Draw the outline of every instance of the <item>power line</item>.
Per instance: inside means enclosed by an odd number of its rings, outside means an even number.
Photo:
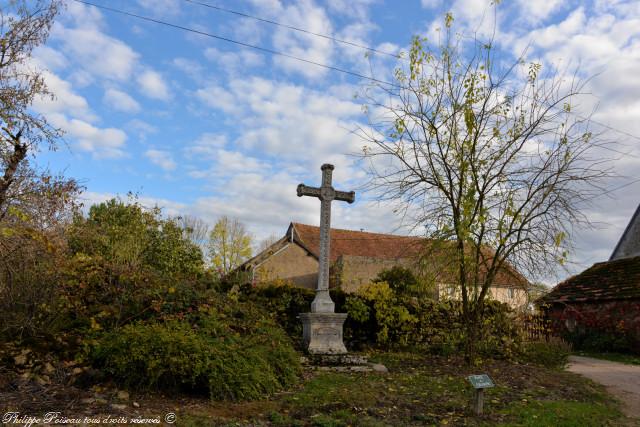
[[[342,39],[332,36],[289,25],[241,12],[215,5],[195,0],[183,0],[189,3],[228,13],[262,22],[292,30],[319,37],[339,43],[362,49],[373,53],[390,56],[399,59],[404,59],[401,55],[389,52],[383,51],[361,44]]]
[[[247,18],[296,31],[331,40],[335,42],[344,44],[359,48],[373,53],[385,55],[404,60],[405,58],[397,54],[378,50],[365,45],[360,44],[341,39],[331,36],[311,31],[306,29],[293,26],[241,12],[196,0],[183,0],[186,2],[197,5]],[[624,130],[618,129],[604,123],[591,119],[587,119],[574,112],[570,112],[583,120],[587,120],[602,127],[635,139],[640,141],[640,137]]]
[[[110,7],[97,4],[84,0],[73,0],[73,1],[105,10],[170,27],[231,43],[275,55],[284,57],[327,69],[356,77],[399,89],[407,89],[407,88],[394,83],[389,82],[341,68],[321,63],[264,47],[258,46],[217,35],[171,23],[157,19]],[[640,141],[640,137],[629,132],[615,128],[604,123],[588,118],[583,117],[572,111],[568,114],[572,114],[582,120],[586,120],[603,127]],[[317,36],[331,39],[332,37],[293,27],[291,28]],[[184,0],[192,3],[219,8],[214,6],[192,0]],[[259,18],[254,18],[256,19],[286,27],[288,26]],[[635,158],[638,157],[627,153],[621,153]],[[365,46],[358,46],[362,48],[371,50],[373,49]],[[239,12],[232,12],[245,16]]]
[[[302,58],[282,52],[259,46],[254,45],[236,40],[202,31],[172,23],[122,10],[98,4],[83,0],[73,0],[73,1],[101,9],[146,21],[155,23],[177,29],[224,41],[245,47],[265,52],[273,55],[280,56],[299,61],[320,67],[374,82],[388,86],[395,87],[401,87],[393,83],[381,80],[352,71],[341,68],[328,65],[307,59]]]
[[[576,112],[576,116],[581,119],[587,121],[589,121],[610,130],[617,132],[626,136],[628,136],[637,140],[640,141],[640,136],[635,135],[623,130],[618,129],[601,122],[588,118],[583,117],[579,115]],[[631,157],[635,157],[637,158],[639,156],[631,155]],[[622,154],[629,155],[628,153],[620,153]]]

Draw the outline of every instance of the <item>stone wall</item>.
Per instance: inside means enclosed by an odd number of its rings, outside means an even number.
[[[501,286],[496,286],[489,289],[489,293],[488,297],[490,298],[509,305],[514,309],[527,307],[528,299],[527,292],[523,289]]]
[[[395,266],[401,266],[405,268],[410,268],[413,264],[412,260],[408,258],[392,259],[381,259],[358,256],[353,256],[345,255],[339,257],[333,268],[333,280],[335,284],[340,286],[343,291],[350,293],[355,292],[359,287],[372,281],[381,271],[389,269]]]
[[[554,333],[563,336],[568,333],[582,333],[587,334],[591,331],[598,333],[618,334],[631,337],[634,344],[631,349],[640,355],[640,299],[603,302],[594,302],[554,304],[546,309],[551,322]]]
[[[504,286],[495,286],[490,288],[487,294],[487,298],[508,304],[512,309],[522,309],[526,308],[528,301],[528,297],[526,291],[523,289]],[[459,287],[454,287],[449,284],[438,284],[438,299],[448,299],[461,300],[461,291]]]
[[[255,281],[259,283],[272,280],[279,279],[290,281],[296,285],[302,287],[315,290],[318,278],[318,262],[315,257],[308,254],[305,250],[295,243],[289,243],[283,248],[276,252],[265,260],[262,264],[258,265],[255,270]]]

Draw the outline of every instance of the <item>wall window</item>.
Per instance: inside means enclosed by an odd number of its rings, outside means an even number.
[[[510,299],[513,299],[515,296],[515,292],[513,288],[509,288],[508,293]]]

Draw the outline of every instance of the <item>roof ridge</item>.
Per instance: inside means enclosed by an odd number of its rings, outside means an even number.
[[[401,238],[426,239],[426,237],[407,235],[402,235],[396,234],[375,232],[356,230],[344,229],[333,227],[331,227],[331,230],[339,231],[343,231],[352,233],[356,233],[376,235],[383,236]],[[296,222],[292,222],[293,226],[299,225],[307,227],[311,227],[319,229],[319,226],[312,225]]]

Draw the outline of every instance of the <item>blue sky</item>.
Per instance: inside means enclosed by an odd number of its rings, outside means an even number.
[[[364,144],[353,132],[364,120],[360,102],[353,97],[364,81],[348,75],[69,1],[53,30],[48,44],[35,52],[34,61],[46,71],[47,84],[57,96],[56,101],[39,101],[35,108],[66,132],[65,142],[57,152],[41,151],[37,162],[81,181],[88,188],[84,196],[87,204],[132,191],[138,193],[144,204],[162,206],[168,214],[191,214],[212,223],[223,214],[241,219],[259,241],[270,235],[282,235],[290,221],[318,224],[318,201],[295,196],[296,184],[318,185],[321,163],[335,163],[334,183],[338,189],[359,191],[367,177],[352,155]],[[452,11],[459,31],[487,36],[495,26],[497,43],[505,60],[513,59],[528,46],[528,58],[540,60],[546,67],[580,66],[581,76],[594,76],[578,109],[588,113],[596,106],[595,120],[632,134],[640,135],[640,1],[591,1],[587,2],[514,0],[502,2],[495,17],[489,1],[387,0],[245,0],[200,0],[220,6],[395,53],[405,49],[414,34],[433,37],[445,11]],[[364,50],[203,7],[181,0],[92,0],[100,4],[268,48],[324,64],[387,80],[394,64],[392,57],[374,54],[367,60]],[[600,227],[579,233],[573,271],[607,258],[640,199],[640,184],[633,183],[596,202],[589,215]],[[333,226],[381,232],[401,232],[404,224],[386,207],[374,203],[371,196],[358,191],[357,203],[334,207]],[[611,187],[627,184],[640,176],[640,140],[609,130],[606,137],[618,142],[626,154],[615,162],[623,177]]]

